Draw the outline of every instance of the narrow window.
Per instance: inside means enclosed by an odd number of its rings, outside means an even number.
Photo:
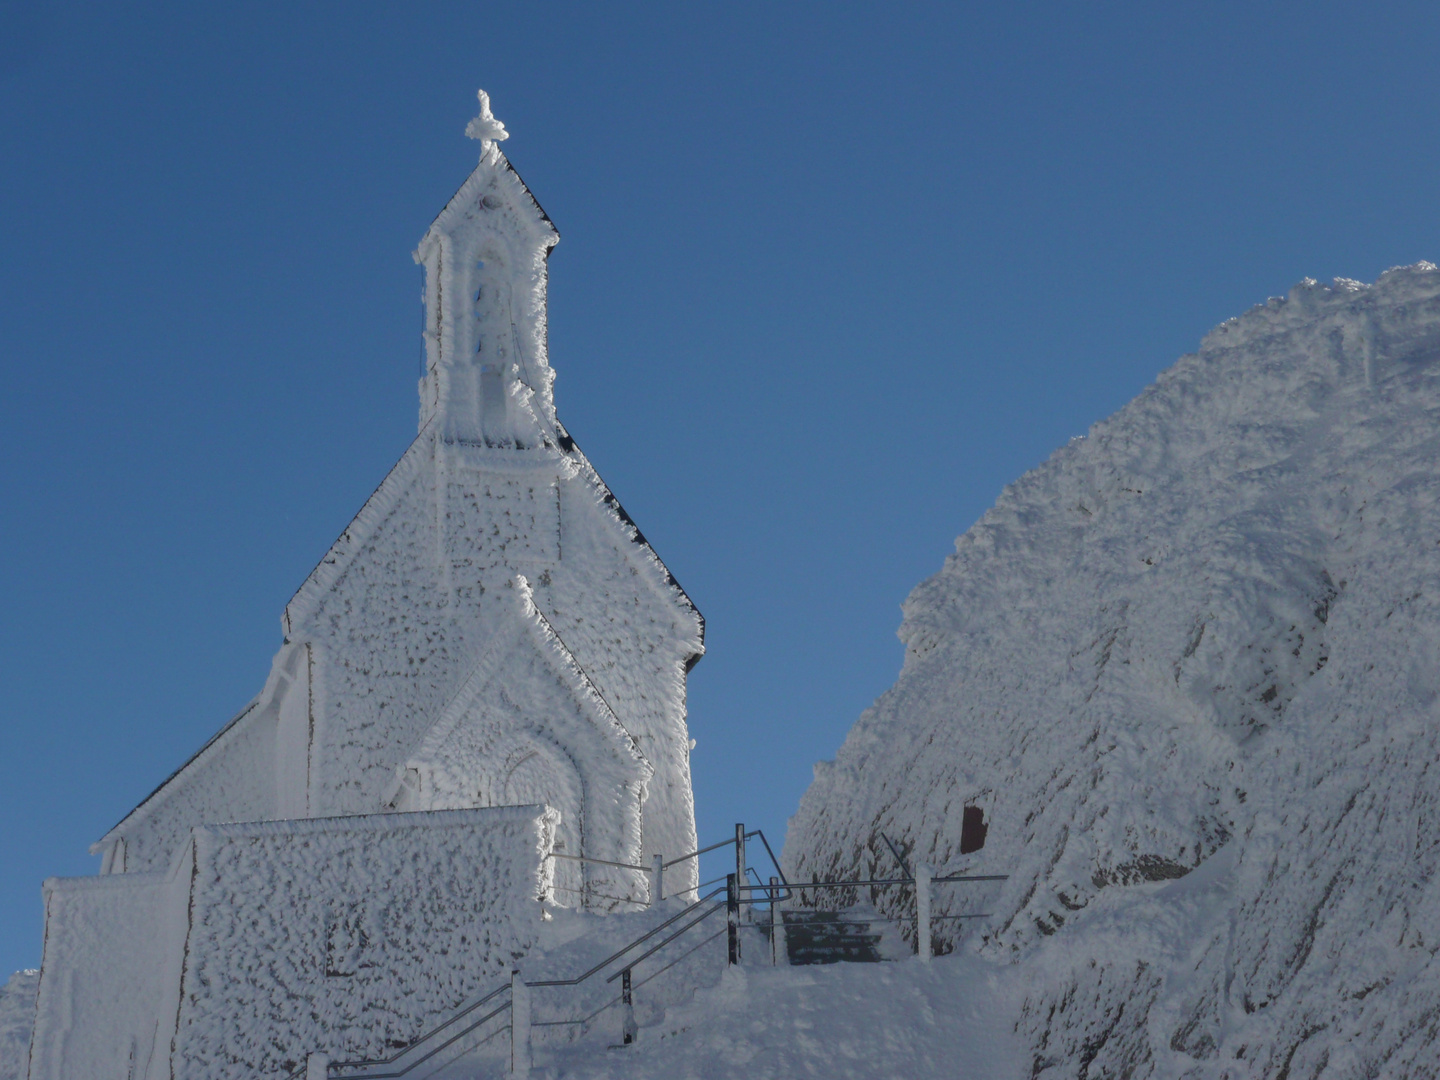
[[[486,441],[489,445],[508,445],[510,437],[507,425],[507,405],[504,381],[498,365],[482,364],[480,376],[482,411],[482,425]]]
[[[966,854],[980,850],[984,845],[988,828],[981,808],[977,806],[965,806],[963,813],[960,846],[960,854]]]

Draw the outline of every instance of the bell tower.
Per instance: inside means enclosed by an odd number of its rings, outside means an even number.
[[[427,231],[413,256],[425,269],[425,326],[426,372],[420,383],[420,427],[449,442],[519,450],[554,445],[557,436],[552,390],[554,374],[548,363],[546,321],[547,257],[560,234],[498,147],[509,134],[491,112],[488,94],[480,90],[480,113],[469,123],[465,134],[480,141],[480,162]]]

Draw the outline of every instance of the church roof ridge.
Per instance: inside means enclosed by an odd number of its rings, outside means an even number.
[[[144,817],[156,804],[156,800],[181,775],[208,756],[211,751],[215,749],[248,717],[252,715],[261,704],[271,686],[268,678],[266,686],[249,701],[247,705],[234,715],[199,748],[131,809],[99,839],[90,845],[88,850],[91,855],[99,855],[105,843],[113,838],[124,825]]]
[[[412,256],[417,263],[422,262],[425,249],[467,202],[470,189],[479,186],[485,176],[493,175],[513,188],[532,211],[531,226],[545,238],[546,258],[560,238],[560,231],[507,156],[496,147],[493,153],[483,156],[481,160],[446,202],[423,234]]]
[[[557,419],[556,425],[562,450],[573,457],[582,470],[599,489],[602,503],[615,517],[620,526],[629,533],[632,544],[641,549],[649,557],[643,561],[658,571],[659,586],[670,595],[679,607],[696,620],[699,651],[694,658],[696,662],[704,652],[705,619],[702,613],[595,467],[573,437]]]
[[[541,643],[552,655],[552,659],[565,669],[572,681],[578,683],[584,694],[602,709],[606,719],[630,740],[633,754],[653,773],[655,767],[638,751],[633,734],[626,727],[604,694],[536,602],[531,586],[524,575],[517,575],[512,581],[520,596],[522,614],[526,616],[532,631],[541,638]]]

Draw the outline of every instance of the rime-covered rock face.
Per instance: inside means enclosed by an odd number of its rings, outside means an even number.
[[[1440,270],[1423,264],[1386,273],[1375,285],[1307,283],[1217,329],[1128,406],[1012,485],[904,605],[905,664],[897,682],[855,725],[834,763],[819,766],[787,836],[786,860],[799,876],[892,868],[881,834],[943,870],[983,869],[1012,875],[988,894],[938,885],[938,911],[991,910],[966,945],[1029,969],[1029,998],[1014,1023],[1032,1045],[1034,1076],[1422,1076],[1440,1060],[1440,884],[1440,421]],[[964,807],[981,807],[989,827],[982,850],[959,854]]]

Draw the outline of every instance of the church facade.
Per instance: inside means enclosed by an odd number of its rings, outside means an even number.
[[[260,695],[96,844],[101,877],[48,881],[46,942],[30,1076],[260,1075],[325,1045],[361,1053],[413,1037],[428,1010],[454,1006],[469,980],[525,948],[543,904],[601,909],[648,896],[649,878],[629,867],[696,849],[686,712],[686,675],[704,651],[704,620],[556,417],[546,339],[547,258],[559,234],[497,145],[506,135],[481,92],[481,111],[466,132],[481,141],[481,161],[424,235],[414,257],[425,268],[425,360],[417,437],[284,609],[283,642]],[[678,865],[666,892],[693,889],[694,860]],[[460,925],[492,927],[486,943],[455,936]],[[407,880],[407,898],[377,900]],[[241,1032],[268,1015],[269,1031]],[[377,1010],[393,1022],[372,1033]]]

